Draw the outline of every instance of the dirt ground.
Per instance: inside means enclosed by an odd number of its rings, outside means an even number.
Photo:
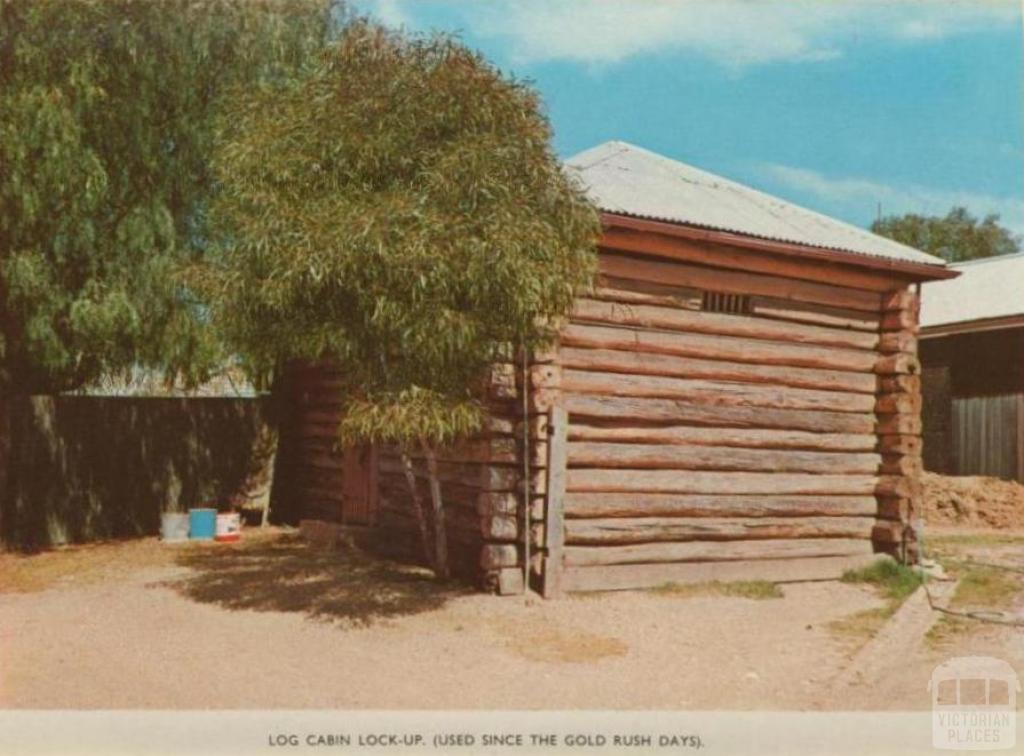
[[[558,601],[492,597],[434,583],[425,572],[353,553],[314,551],[288,531],[263,534],[248,533],[243,545],[163,545],[153,539],[59,550],[35,556],[0,555],[0,706],[12,708],[472,708],[771,709],[800,710],[861,708],[895,710],[928,708],[927,679],[934,665],[952,655],[992,652],[1024,671],[1024,634],[1017,628],[986,626],[948,634],[939,644],[922,641],[887,668],[900,672],[842,684],[836,682],[868,636],[848,628],[885,605],[870,587],[834,582],[783,585],[783,597],[746,598],[699,591],[646,591],[582,595]],[[1002,557],[1020,556],[1024,540],[1010,541]]]
[[[930,526],[960,526],[990,528],[1024,529],[1024,485],[991,477],[973,476],[944,476],[932,473],[922,475],[925,518]]]

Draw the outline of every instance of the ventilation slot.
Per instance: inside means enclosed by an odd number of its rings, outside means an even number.
[[[717,292],[705,291],[702,295],[702,311],[710,312],[743,315],[747,315],[752,312],[751,299],[750,295],[730,294]]]

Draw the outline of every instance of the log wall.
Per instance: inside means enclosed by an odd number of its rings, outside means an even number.
[[[521,445],[516,436],[522,410],[512,364],[494,367],[488,384],[490,419],[478,435],[438,452],[438,469],[443,499],[450,568],[454,575],[504,593],[522,592],[522,548],[517,544],[522,538]],[[375,547],[390,557],[426,564],[426,557],[399,448],[379,447],[371,457],[372,470],[355,471],[346,465],[345,456],[336,439],[341,399],[341,377],[335,368],[322,365],[292,369],[289,382],[291,403],[294,408],[290,486],[299,519],[313,519],[346,524],[346,496],[351,482],[345,479],[355,473],[372,476],[375,484],[370,521],[354,523],[373,525]],[[410,458],[427,519],[428,531],[432,533],[429,481],[425,460],[418,450],[411,450]]]
[[[488,382],[491,418],[483,432],[439,454],[452,571],[502,593],[521,592],[527,555],[533,581],[550,597],[566,591],[640,587],[689,580],[832,578],[883,553],[914,557],[906,526],[916,510],[921,449],[919,364],[916,355],[918,299],[906,282],[883,274],[812,262],[775,265],[769,255],[734,255],[725,247],[717,257],[676,240],[657,257],[638,254],[632,237],[601,253],[598,285],[578,301],[554,349],[533,358],[526,372],[509,364],[496,365]],[[337,519],[345,482],[332,436],[338,412],[337,377],[322,369],[300,394],[301,471],[296,476],[307,516]],[[422,560],[423,551],[399,452],[378,449],[375,524],[382,544],[404,557]],[[705,311],[706,292],[744,296],[742,315]],[[430,502],[424,460],[412,455],[424,503]]]
[[[712,266],[696,252],[669,261],[631,253],[633,241],[602,252],[598,287],[576,304],[551,365],[533,369],[533,409],[564,415],[533,421],[539,438],[565,448],[534,450],[535,462],[565,460],[564,480],[551,468],[534,482],[534,542],[547,550],[534,568],[544,575],[547,596],[565,591],[647,586],[672,581],[751,578],[784,579],[833,577],[881,552],[903,554],[905,523],[915,510],[920,466],[920,385],[916,355],[917,297],[901,282],[858,271],[854,277],[814,270],[812,264],[772,276],[768,262],[743,270]],[[704,311],[705,291],[749,296],[746,316]],[[564,440],[550,433],[565,422]],[[546,532],[561,518],[558,534]]]

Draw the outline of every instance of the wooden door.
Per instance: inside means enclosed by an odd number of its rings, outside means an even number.
[[[376,510],[376,451],[372,444],[346,448],[343,453],[342,521],[344,524],[365,525],[374,525]]]

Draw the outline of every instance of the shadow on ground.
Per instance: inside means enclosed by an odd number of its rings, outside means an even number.
[[[426,570],[385,560],[352,548],[322,550],[309,547],[297,534],[283,536],[235,546],[189,551],[179,555],[178,563],[193,570],[193,575],[168,585],[183,595],[198,602],[214,604],[233,610],[297,612],[318,619],[367,626],[377,620],[412,615],[441,608],[449,599],[469,592],[463,585],[440,583]]]

